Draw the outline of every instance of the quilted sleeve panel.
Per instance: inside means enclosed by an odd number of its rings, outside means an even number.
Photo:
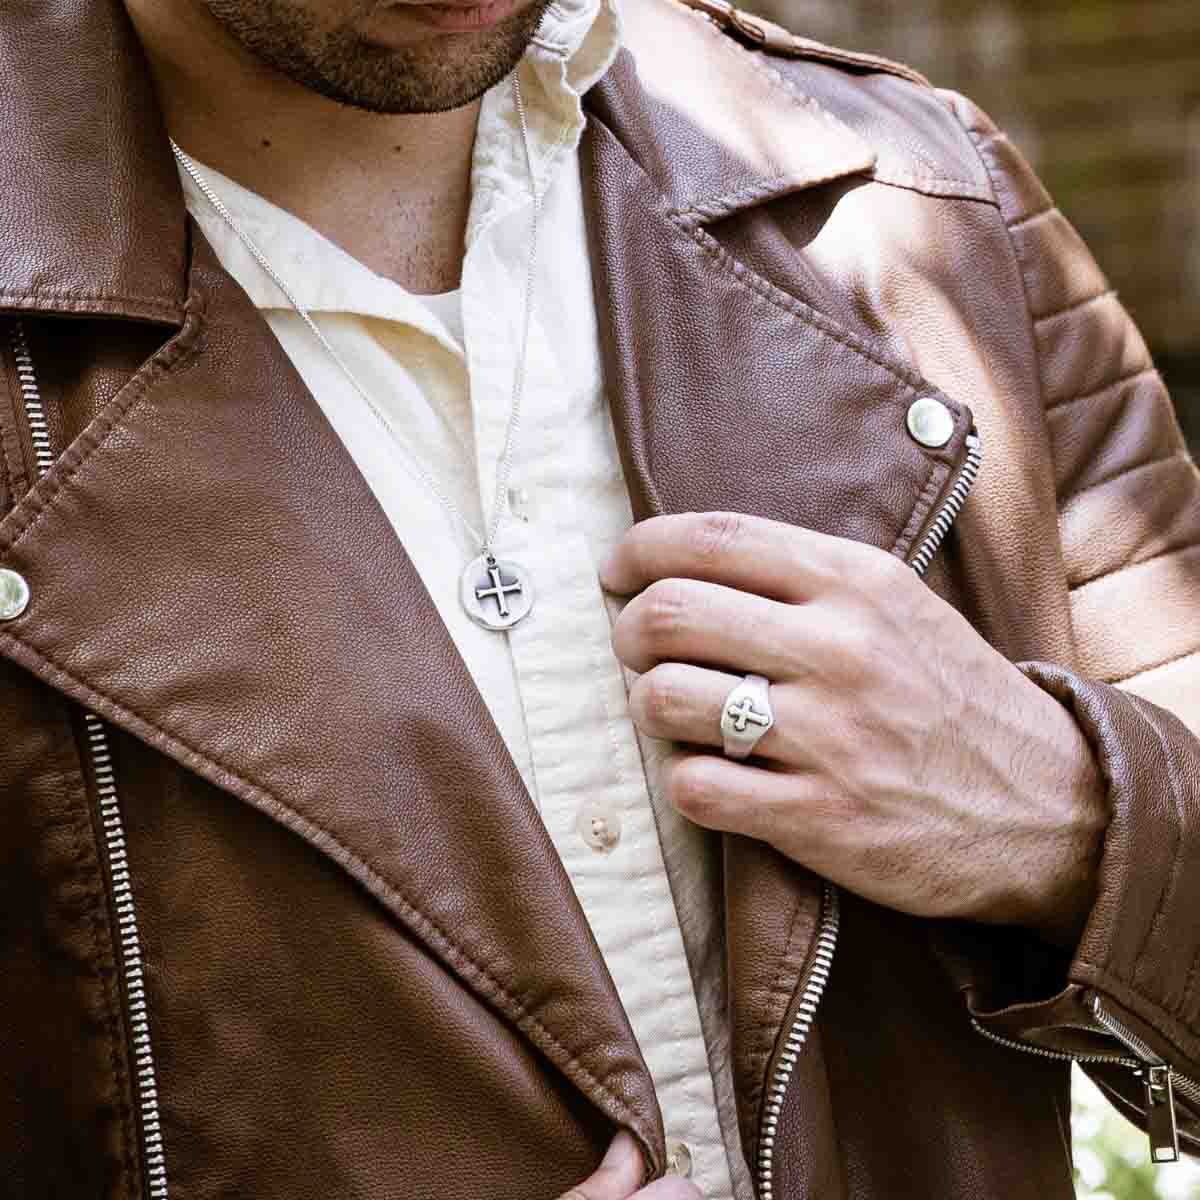
[[[1135,325],[1090,253],[1009,139],[968,100],[945,93],[987,167],[1023,282],[1042,392],[1040,397],[1054,469],[1059,531],[1077,650],[1075,663],[1019,663],[1023,672],[1071,710],[1092,747],[1106,784],[1110,815],[1092,910],[1058,996],[974,1014],[986,1032],[1021,1043],[1076,1054],[1121,1052],[1145,1062],[1154,1054],[1174,1068],[1181,1129],[1194,1152],[1200,1135],[1200,735],[1200,472],[1187,449],[1166,390]],[[1137,1118],[1146,1108],[1142,1071],[1100,1067],[1092,1071],[1124,1113]],[[1137,1052],[1096,1015],[1096,1003],[1143,1047]]]

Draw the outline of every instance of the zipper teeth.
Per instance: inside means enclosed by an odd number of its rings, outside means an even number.
[[[758,1163],[760,1182],[760,1200],[773,1200],[772,1172],[776,1132],[785,1094],[801,1051],[807,1039],[816,1011],[829,979],[839,928],[839,895],[836,887],[826,881],[823,888],[823,912],[816,944],[813,967],[803,990],[799,1007],[793,1022],[764,1106],[763,1129],[759,1146]]]
[[[1118,1065],[1141,1073],[1147,1066],[1165,1066],[1170,1073],[1173,1089],[1200,1110],[1200,1084],[1178,1073],[1149,1047],[1147,1043],[1103,1008],[1099,996],[1094,996],[1089,1007],[1097,1020],[1111,1033],[1140,1057],[1098,1054],[1075,1054],[1063,1051],[1056,1051],[1000,1035],[986,1028],[975,1018],[971,1017],[971,1023],[976,1032],[988,1039],[1010,1049],[1049,1059],[1087,1064],[1103,1064]]]
[[[52,465],[53,461],[47,425],[26,336],[24,323],[18,320],[13,327],[12,342],[19,385],[31,437],[39,477]]]
[[[976,1032],[989,1040],[1011,1049],[1053,1060],[1087,1063],[1118,1065],[1139,1070],[1144,1064],[1137,1059],[1119,1055],[1091,1054],[1075,1054],[1064,1051],[1057,1051],[1012,1039],[996,1033],[983,1026],[976,1018],[972,1017],[971,1023]]]
[[[1148,1064],[1154,1066],[1166,1065],[1164,1060],[1141,1038],[1118,1019],[1105,1010],[1098,994],[1092,996],[1089,1007],[1097,1021],[1138,1056],[1137,1066]]]
[[[958,477],[926,536],[910,562],[919,577],[923,577],[935,554],[957,517],[978,474],[982,459],[982,450],[980,436],[974,430],[966,436],[967,456]]]
[[[1096,994],[1092,996],[1090,1007],[1094,1016],[1106,1029],[1138,1055],[1139,1059],[1131,1064],[1140,1069],[1145,1066],[1165,1066],[1170,1071],[1173,1089],[1184,1097],[1192,1104],[1200,1108],[1200,1084],[1186,1076],[1178,1073],[1138,1035],[1104,1008],[1100,996]]]
[[[818,934],[813,968],[807,981],[764,1105],[762,1131],[758,1152],[759,1200],[773,1200],[773,1170],[775,1139],[786,1092],[801,1051],[806,1043],[817,1009],[829,980],[839,929],[839,895],[837,887],[826,881],[823,888],[823,913]],[[982,459],[981,438],[973,429],[966,437],[967,456],[956,480],[910,564],[919,578],[924,576],[938,548],[955,521],[977,477]],[[1001,1040],[981,1029],[988,1036]]]
[[[168,1200],[168,1188],[154,1065],[147,1010],[142,953],[126,851],[123,825],[106,728],[98,717],[85,710],[84,721],[89,756],[98,797],[103,840],[110,873],[116,917],[121,975],[124,983],[132,1046],[135,1086],[140,1114],[142,1150],[150,1200]],[[21,393],[32,438],[39,477],[52,465],[53,459],[46,421],[23,322],[15,322],[12,341]]]

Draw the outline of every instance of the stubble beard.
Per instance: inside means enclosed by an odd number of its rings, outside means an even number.
[[[433,36],[426,42],[397,48],[380,46],[349,27],[322,28],[313,15],[290,0],[204,0],[209,10],[233,37],[261,61],[298,84],[338,102],[365,110],[387,114],[441,113],[471,103],[515,69],[552,0],[538,0],[486,30],[456,37]]]

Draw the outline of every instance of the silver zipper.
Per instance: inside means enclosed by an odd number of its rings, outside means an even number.
[[[1179,1161],[1175,1095],[1176,1091],[1200,1112],[1200,1085],[1177,1072],[1142,1039],[1105,1009],[1099,994],[1092,993],[1087,1005],[1095,1019],[1133,1055],[1073,1053],[1048,1049],[997,1034],[986,1028],[975,1018],[971,1018],[972,1027],[984,1037],[1008,1048],[1043,1058],[1087,1064],[1117,1065],[1132,1070],[1142,1083],[1146,1102],[1147,1130],[1152,1162],[1159,1163]]]
[[[1092,993],[1089,1006],[1095,1019],[1138,1058],[1137,1073],[1143,1085],[1147,1109],[1147,1126],[1152,1162],[1173,1162],[1179,1159],[1178,1134],[1174,1094],[1178,1093],[1200,1112],[1200,1084],[1179,1073],[1125,1024],[1105,1009],[1100,994]]]
[[[826,880],[823,887],[821,919],[819,925],[812,967],[804,986],[799,1005],[765,1099],[758,1152],[759,1200],[772,1200],[773,1192],[772,1172],[778,1124],[786,1092],[829,979],[837,940],[840,918],[838,889]]]
[[[818,928],[813,966],[803,988],[799,1004],[765,1097],[757,1160],[759,1200],[773,1200],[773,1169],[775,1144],[785,1096],[797,1062],[809,1035],[821,999],[828,983],[837,942],[840,916],[838,888],[825,880],[822,895],[822,915]],[[965,440],[967,455],[959,474],[910,564],[919,577],[923,577],[939,547],[959,514],[978,475],[982,459],[981,438],[973,428]]]
[[[125,844],[124,832],[106,728],[97,716],[85,710],[83,717],[90,763],[98,797],[105,856],[110,875],[117,924],[119,971],[126,1003],[133,1056],[136,1099],[140,1117],[141,1146],[150,1200],[167,1200],[168,1188],[153,1055],[148,1020],[142,955]],[[23,321],[14,323],[11,340],[22,399],[33,446],[38,478],[53,464],[49,433]]]
[[[936,552],[955,521],[977,477],[982,459],[981,439],[976,430],[972,429],[965,439],[967,457],[953,486],[925,537],[911,560],[911,565],[919,577],[924,576]]]

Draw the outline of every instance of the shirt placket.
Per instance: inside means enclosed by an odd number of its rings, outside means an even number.
[[[569,401],[577,381],[563,377],[549,339],[553,317],[561,315],[560,297],[534,292],[519,437],[509,482],[511,494],[522,497],[501,527],[495,552],[524,564],[534,583],[536,599],[532,615],[507,633],[514,680],[524,714],[529,764],[527,783],[621,995],[658,1090],[670,1142],[678,1158],[691,1157],[693,1177],[714,1197],[729,1195],[728,1176],[695,996],[662,854],[622,671],[612,651],[610,616],[599,583],[588,518],[578,507],[581,453]],[[463,313],[481,496],[490,517],[497,462],[503,451],[521,342],[528,243],[528,209],[518,206],[483,229],[468,251],[463,277]]]

